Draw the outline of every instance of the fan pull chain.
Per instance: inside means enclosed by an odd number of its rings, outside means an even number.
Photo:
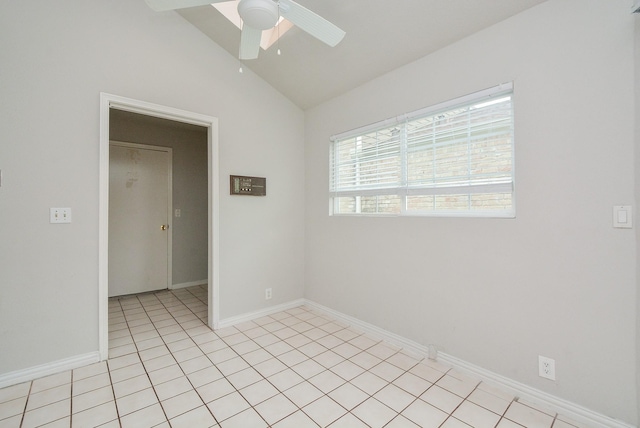
[[[279,56],[281,55],[280,44],[280,16],[276,25],[277,29],[277,55]],[[279,12],[279,9],[278,10]]]

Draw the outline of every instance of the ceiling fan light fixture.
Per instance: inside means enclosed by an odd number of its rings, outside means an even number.
[[[279,17],[279,8],[277,3],[272,0],[241,0],[238,4],[238,13],[246,25],[258,30],[265,30],[274,27],[278,21]]]

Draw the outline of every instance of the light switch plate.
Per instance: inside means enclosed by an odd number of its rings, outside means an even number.
[[[632,228],[632,206],[622,206],[618,205],[613,207],[613,228]]]
[[[71,208],[50,208],[50,223],[71,223]]]

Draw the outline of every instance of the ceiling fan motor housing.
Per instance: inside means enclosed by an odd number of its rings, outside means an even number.
[[[241,0],[238,5],[238,13],[246,25],[255,29],[264,30],[274,27],[279,19],[279,11],[278,4],[272,0]]]

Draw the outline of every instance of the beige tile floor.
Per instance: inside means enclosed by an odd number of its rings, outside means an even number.
[[[571,428],[584,426],[524,402],[502,391],[433,361],[409,353],[305,307],[295,308],[214,332],[206,326],[207,308],[206,287],[187,288],[109,299],[109,360],[5,388],[0,390],[0,427],[150,427],[197,428],[201,427],[248,428],[271,426],[281,428],[326,427],[428,427]]]

